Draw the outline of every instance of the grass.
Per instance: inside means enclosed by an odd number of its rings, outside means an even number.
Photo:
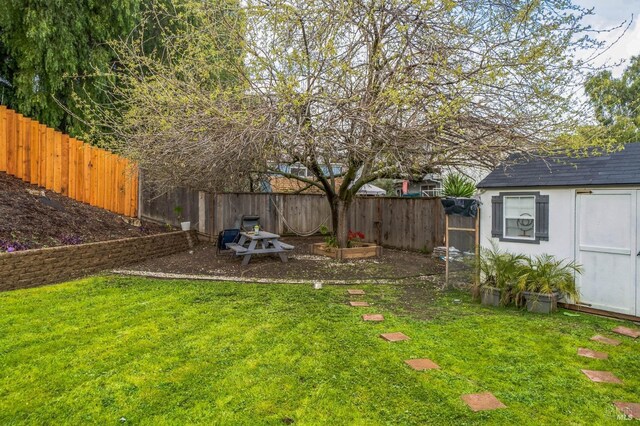
[[[621,418],[611,401],[640,402],[640,343],[622,336],[620,347],[605,347],[588,339],[596,333],[607,334],[619,321],[590,316],[537,315],[510,309],[485,308],[474,303],[463,293],[444,293],[428,304],[435,314],[431,320],[420,320],[399,309],[402,289],[391,286],[364,286],[373,308],[351,308],[344,303],[348,300],[344,287],[329,287],[319,291],[300,285],[257,285],[154,280],[106,276],[40,288],[0,294],[0,424],[174,424],[195,423],[218,424],[459,424],[612,424]],[[461,394],[492,391],[509,409],[474,414],[460,401]],[[579,369],[610,370],[624,380],[624,385],[590,383]],[[404,365],[403,359],[425,357],[433,359],[443,369],[417,373]],[[608,352],[611,358],[605,362],[575,356],[580,346]],[[390,344],[377,337],[381,332],[402,331],[412,340]],[[363,323],[359,316],[366,312],[385,314],[385,323]]]

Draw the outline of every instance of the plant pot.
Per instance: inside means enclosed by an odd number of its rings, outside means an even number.
[[[526,301],[527,310],[531,312],[548,314],[557,311],[557,302],[559,298],[559,292],[555,292],[550,294],[542,293],[538,293],[526,291],[522,293]]]
[[[481,287],[481,302],[483,305],[496,306],[500,306],[501,294],[501,289],[493,287]]]
[[[181,229],[184,231],[189,231],[191,228],[191,222],[189,221],[185,221],[187,222],[181,222]]]

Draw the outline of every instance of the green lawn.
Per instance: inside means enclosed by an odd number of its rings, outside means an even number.
[[[606,334],[620,322],[591,316],[536,315],[511,309],[486,308],[475,304],[463,293],[444,293],[431,302],[413,301],[430,308],[431,320],[421,320],[398,307],[402,291],[392,286],[365,286],[372,308],[349,308],[345,287],[329,287],[316,292],[310,285],[262,285],[150,280],[135,278],[97,277],[59,285],[0,294],[0,424],[119,424],[126,418],[126,424],[318,424],[610,424],[620,418],[611,401],[640,402],[640,343],[624,336],[619,347],[606,347],[588,340],[596,333]],[[492,391],[509,409],[473,414],[461,401],[461,394]],[[579,369],[610,370],[624,380],[624,385],[590,383]],[[403,359],[424,357],[434,359],[443,369],[417,373],[404,365]],[[600,361],[577,357],[576,350],[581,346],[608,352],[611,359]],[[403,331],[412,340],[390,344],[377,337],[381,332]],[[385,314],[384,323],[364,323],[359,316],[368,312]]]

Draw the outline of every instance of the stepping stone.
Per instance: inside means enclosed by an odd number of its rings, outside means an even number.
[[[601,335],[596,335],[589,340],[594,341],[609,345],[617,346],[621,344],[621,342],[615,339],[608,338]]]
[[[615,332],[615,333],[630,337],[635,339],[636,338],[640,337],[640,330],[637,330],[622,326],[618,326],[611,331]]]
[[[474,412],[507,408],[503,403],[496,398],[493,394],[489,392],[484,393],[472,394],[463,395],[461,398],[469,407]]]
[[[432,369],[440,369],[440,367],[432,361],[428,359],[412,359],[408,360],[405,360],[405,363],[415,370],[420,371]]]
[[[348,289],[347,291],[349,295],[365,295],[365,294],[364,290],[358,289]]]
[[[393,333],[385,333],[380,335],[380,337],[390,342],[394,342],[398,341],[409,340],[410,338],[402,333],[400,332],[395,332]]]
[[[640,403],[633,403],[617,401],[613,403],[621,412],[632,419],[640,419]]]
[[[361,301],[353,301],[349,302],[349,304],[354,307],[368,307],[370,306],[367,302]]]
[[[365,321],[374,321],[378,322],[380,321],[384,321],[384,319],[383,315],[379,314],[366,314],[362,316],[362,319]]]
[[[603,359],[608,359],[608,355],[607,353],[595,351],[587,348],[578,348],[577,354],[584,357],[598,359],[605,360]]]
[[[608,383],[616,383],[621,384],[622,380],[616,377],[613,373],[606,371],[600,371],[586,370],[582,369],[581,371],[593,382]]]

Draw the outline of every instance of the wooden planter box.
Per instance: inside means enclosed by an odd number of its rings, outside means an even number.
[[[312,245],[312,254],[330,257],[338,260],[351,259],[359,259],[375,257],[379,257],[382,253],[382,247],[372,243],[360,243],[358,247],[346,248],[335,248],[327,247],[325,243],[316,243]]]

